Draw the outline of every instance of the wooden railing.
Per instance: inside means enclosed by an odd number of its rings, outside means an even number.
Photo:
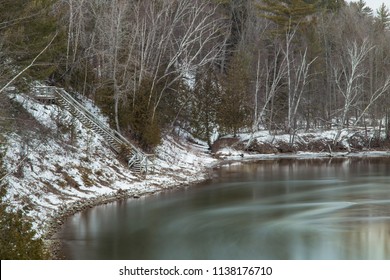
[[[48,98],[52,97],[62,106],[76,117],[87,127],[93,130],[104,138],[115,152],[122,157],[126,158],[128,167],[138,173],[142,173],[146,174],[153,167],[152,156],[144,153],[118,132],[110,128],[89,111],[79,102],[63,89],[55,87],[44,86],[40,87],[35,87],[39,97],[44,96]]]

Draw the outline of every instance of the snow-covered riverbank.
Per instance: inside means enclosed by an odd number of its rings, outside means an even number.
[[[205,143],[184,132],[166,136],[156,151],[154,170],[145,176],[135,174],[119,161],[102,137],[85,128],[79,121],[67,112],[54,105],[45,105],[21,95],[17,95],[13,97],[31,115],[34,121],[30,131],[20,131],[6,134],[7,146],[4,163],[9,174],[6,178],[8,185],[7,200],[16,208],[22,209],[31,220],[38,235],[49,239],[62,224],[65,218],[75,213],[94,206],[132,197],[136,198],[169,189],[188,186],[209,178],[209,169],[216,164],[253,160],[287,158],[296,158],[390,156],[387,150],[375,151],[366,148],[367,143],[371,143],[376,130],[354,131],[344,131],[336,150],[330,146],[336,131],[314,132],[297,134],[294,145],[289,145],[290,135],[271,135],[265,130],[254,135],[254,143],[249,152],[242,151],[250,135],[243,134],[234,139],[222,140],[211,153]],[[103,121],[107,122],[98,109],[88,100],[83,100],[84,104],[88,108]]]
[[[207,175],[206,168],[217,161],[207,154],[207,149],[202,143],[196,144],[169,136],[165,137],[161,145],[157,148],[154,169],[146,176],[135,174],[119,161],[115,155],[100,136],[87,129],[67,112],[54,105],[43,105],[19,94],[16,99],[33,117],[38,122],[33,126],[41,126],[40,131],[45,131],[45,135],[26,131],[6,134],[7,146],[4,161],[5,168],[10,174],[6,177],[8,188],[6,199],[15,207],[23,210],[31,220],[36,231],[40,237],[47,232],[48,226],[53,227],[49,221],[56,221],[58,217],[65,216],[88,207],[121,198],[144,195],[179,186],[187,185],[206,179]],[[95,114],[100,114],[98,109],[93,107],[90,102],[85,100],[85,104],[95,111]]]

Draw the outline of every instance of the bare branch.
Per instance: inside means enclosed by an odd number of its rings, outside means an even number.
[[[28,66],[27,66],[10,80],[7,84],[0,89],[0,93],[1,93],[8,87],[27,70],[35,65],[35,63],[38,59],[50,46],[53,42],[57,36],[58,34],[56,33],[51,40],[45,47],[31,62]]]

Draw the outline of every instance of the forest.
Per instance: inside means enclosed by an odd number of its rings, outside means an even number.
[[[22,215],[25,208],[13,214],[4,201],[6,185],[2,180],[7,172],[4,163],[9,138],[6,134],[17,130],[33,131],[25,136],[26,141],[37,138],[38,132],[50,133],[33,125],[26,113],[7,96],[7,90],[15,89],[28,95],[36,81],[63,88],[77,96],[81,95],[93,101],[109,119],[111,127],[130,139],[147,152],[152,152],[161,142],[164,136],[172,134],[179,128],[206,142],[211,146],[217,137],[236,136],[241,133],[253,134],[266,130],[272,135],[289,134],[291,146],[300,132],[333,130],[337,132],[334,141],[335,146],[341,138],[342,131],[375,127],[380,141],[390,141],[390,9],[384,4],[375,12],[363,1],[321,0],[24,0],[2,0],[0,4],[0,211],[0,255],[2,259],[47,258],[40,239],[35,240],[31,222],[24,222]],[[252,143],[250,139],[245,148],[250,149]],[[19,156],[26,158],[23,148]],[[24,170],[19,163],[16,171]]]
[[[390,138],[390,95],[390,11],[384,3],[376,12],[369,8],[364,1],[322,0],[179,0],[32,0],[3,0],[0,14],[0,78],[1,88],[17,73],[24,72],[12,85],[27,92],[31,81],[39,80],[77,92],[91,99],[109,116],[112,127],[133,140],[146,150],[151,150],[159,144],[162,136],[180,127],[211,144],[216,135],[236,135],[241,132],[253,132],[266,129],[271,133],[289,133],[293,142],[296,133],[300,131],[335,129],[340,133],[345,128],[376,126]]]

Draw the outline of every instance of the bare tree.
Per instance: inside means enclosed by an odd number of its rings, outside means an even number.
[[[68,27],[67,34],[66,62],[65,69],[67,71],[69,71],[70,65],[76,63],[78,51],[81,44],[82,39],[85,34],[82,34],[85,32],[87,20],[85,17],[85,11],[88,10],[88,7],[85,0],[61,0],[68,7],[67,20]]]
[[[297,26],[296,28],[286,31],[285,47],[283,51],[286,61],[287,73],[288,101],[288,110],[286,131],[292,136],[291,142],[293,142],[293,137],[296,132],[296,125],[298,109],[300,105],[304,92],[308,83],[309,73],[309,69],[311,65],[316,59],[315,58],[308,62],[307,51],[308,51],[307,46],[303,52],[299,51],[293,54],[293,41],[295,37],[297,30]]]
[[[207,1],[198,1],[184,0],[182,1],[164,1],[163,9],[156,9],[155,4],[151,3],[149,18],[153,24],[149,28],[143,27],[146,32],[141,33],[141,42],[147,43],[140,54],[141,59],[140,68],[140,75],[146,68],[152,76],[152,82],[151,93],[149,99],[151,101],[152,93],[156,85],[165,80],[169,76],[174,76],[168,83],[164,84],[153,104],[153,121],[157,109],[166,89],[178,80],[183,78],[188,73],[196,73],[197,70],[217,59],[223,47],[223,23],[220,18],[215,18],[217,6],[213,5]],[[150,22],[143,20],[142,25],[150,25]],[[145,60],[143,58],[150,58],[152,62]]]
[[[211,1],[172,0],[154,1],[150,0],[140,1],[126,1],[115,0],[111,1],[92,1],[88,11],[82,10],[93,17],[89,41],[84,39],[85,48],[90,49],[96,62],[101,80],[106,79],[112,83],[116,129],[120,129],[118,116],[119,112],[119,106],[130,98],[132,106],[136,106],[137,94],[147,80],[149,86],[148,107],[150,107],[153,121],[160,103],[164,96],[167,89],[171,88],[173,84],[184,78],[189,73],[194,73],[199,69],[217,59],[221,51],[224,37],[223,20],[217,13],[217,6]],[[69,42],[80,38],[76,26],[75,16],[69,18],[75,22],[69,24],[73,29],[74,34],[70,36]],[[87,21],[88,16],[77,16]],[[75,11],[74,1],[68,0],[72,4]]]
[[[342,110],[340,124],[339,122],[337,133],[334,142],[338,142],[343,128],[346,123],[348,115],[352,107],[354,106],[361,96],[363,92],[359,80],[366,76],[366,72],[362,67],[365,59],[369,53],[373,48],[366,38],[360,46],[356,41],[346,47],[346,53],[342,62],[338,66],[334,68],[335,77],[336,77],[335,81],[339,91],[344,100],[344,104]]]
[[[253,140],[254,133],[258,131],[260,124],[264,122],[264,116],[271,102],[278,93],[282,85],[282,80],[286,77],[287,73],[287,61],[286,57],[281,55],[282,53],[282,48],[279,44],[279,47],[276,46],[272,49],[273,53],[270,57],[270,59],[266,59],[265,66],[265,73],[260,73],[260,60],[261,62],[260,52],[257,62],[256,81],[255,90],[256,94],[255,111],[255,120],[252,127],[252,132],[248,142],[247,141],[246,149],[250,146]],[[257,100],[259,99],[257,97],[259,93],[261,85],[265,85],[263,91],[264,91],[263,98],[260,109]]]

